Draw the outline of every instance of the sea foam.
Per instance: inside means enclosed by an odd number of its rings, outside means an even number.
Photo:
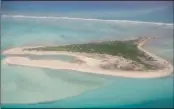
[[[46,16],[32,16],[18,15],[2,15],[2,17],[12,17],[16,18],[14,17],[19,18],[26,18],[41,19],[62,19],[77,20],[81,20],[96,21],[109,22],[120,23],[124,23],[135,24],[139,23],[137,24],[153,24],[161,26],[168,26],[172,28],[173,28],[174,24],[170,23],[162,23],[150,22],[138,21],[124,20],[108,20],[98,19],[84,18],[69,17],[60,17]]]
[[[23,46],[27,44],[39,43],[45,45],[46,43],[53,44],[58,44],[66,42],[70,43],[94,40],[99,40],[106,36],[106,39],[112,35],[114,39],[116,38],[129,39],[133,36],[139,36],[143,35],[150,36],[160,36],[162,40],[158,43],[163,46],[163,42],[164,43],[169,45],[166,46],[173,50],[172,44],[173,40],[173,24],[166,23],[144,22],[138,21],[116,20],[89,19],[83,18],[56,17],[38,16],[9,15],[8,15],[2,15],[2,26],[1,35],[2,45],[3,49],[5,49],[17,46]],[[109,81],[104,78],[98,77],[94,77],[87,74],[80,73],[69,71],[65,72],[61,71],[47,71],[42,69],[24,68],[17,66],[9,66],[5,64],[2,64],[1,69],[2,83],[1,96],[2,94],[1,103],[34,103],[50,101],[63,99],[69,97],[75,96],[96,88],[101,87]],[[153,51],[158,49],[162,51],[167,49],[158,45],[154,47],[150,46]],[[32,19],[33,21],[43,19],[43,22],[39,23],[32,23],[32,21],[28,23],[27,19]],[[118,90],[113,90],[111,87],[106,94],[110,93],[111,89],[116,95]],[[144,90],[145,92],[136,96],[140,97],[146,93],[151,93]],[[168,53],[167,52],[167,56],[173,59],[172,54]],[[165,88],[161,88],[161,91],[169,91],[169,89]],[[12,18],[19,19],[19,22],[15,22]],[[4,23],[7,17],[11,19]],[[53,18],[57,22],[51,22]],[[45,22],[45,19],[49,21],[49,23]],[[120,96],[125,96],[125,94],[120,94]],[[113,87],[119,87],[114,84]],[[151,85],[156,87],[156,84]],[[109,97],[107,94],[105,98]],[[117,95],[116,97],[113,99],[117,99]],[[144,87],[142,84],[139,85]],[[130,84],[127,86],[131,86]],[[129,89],[135,90],[131,88]],[[171,42],[167,41],[170,40]],[[46,25],[43,24],[46,23]]]

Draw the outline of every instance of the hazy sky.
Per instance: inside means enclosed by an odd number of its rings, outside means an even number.
[[[173,6],[172,1],[121,1],[70,1],[20,1],[3,1],[2,4],[2,9],[3,13],[23,14],[36,15],[45,15],[56,16],[75,17],[96,18],[105,19],[126,20],[136,20],[145,21],[160,22],[164,22],[173,23]]]

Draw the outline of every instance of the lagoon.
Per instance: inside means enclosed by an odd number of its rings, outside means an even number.
[[[134,79],[118,77],[103,76],[86,74],[87,73],[80,73],[73,71],[52,70],[36,68],[9,66],[5,64],[1,65],[2,88],[1,92],[2,107],[24,107],[28,108],[33,107],[126,107],[130,106],[135,107],[160,107],[164,106],[168,107],[172,107],[173,99],[173,75],[164,78],[152,79]],[[43,19],[45,20],[27,19],[20,20],[17,18],[10,18],[6,19],[2,18],[2,49],[6,49],[13,47],[31,45],[58,45],[70,43],[80,43],[89,41],[103,39],[101,40],[114,39],[129,39],[132,37],[142,35],[155,35],[161,37],[161,41],[157,44],[152,42],[147,47],[147,49],[164,58],[171,62],[173,59],[173,48],[172,44],[173,36],[172,37],[173,30],[170,28],[163,28],[162,26],[141,24],[129,24],[123,23],[120,27],[120,23],[104,22],[86,21],[62,20],[51,20]],[[45,57],[32,57],[38,59],[40,58],[69,60],[69,57],[51,57],[47,56]],[[24,103],[14,104],[19,101]],[[44,101],[41,104],[36,101]],[[46,102],[50,100],[54,102]],[[83,28],[79,25],[84,25]],[[29,104],[34,103],[36,104]]]

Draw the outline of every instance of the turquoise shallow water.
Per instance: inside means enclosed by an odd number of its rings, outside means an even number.
[[[10,56],[20,56],[28,58],[34,60],[43,60],[41,59],[48,60],[59,60],[67,62],[72,61],[74,57],[73,56],[63,55],[33,55],[29,54],[25,54],[23,55],[7,55]]]
[[[35,68],[14,66],[9,66],[5,64],[2,64],[1,74],[2,80],[1,85],[2,107],[23,107],[27,108],[32,107],[81,107],[152,107],[173,107],[173,76],[154,79],[134,79],[119,77],[104,76],[78,72],[74,71],[52,70]],[[71,43],[81,43],[89,41],[115,39],[129,39],[135,36],[144,35],[154,35],[162,38],[160,38],[149,43],[146,47],[148,50],[172,62],[173,58],[173,32],[171,28],[167,28],[162,26],[141,24],[134,24],[106,22],[67,20],[62,19],[60,20],[32,19],[11,18],[6,19],[2,19],[2,51],[15,46],[36,45],[55,45]],[[67,59],[69,58],[60,57],[59,59]],[[49,59],[51,57],[40,57]],[[4,57],[1,54],[1,61]]]
[[[66,99],[53,102],[49,103],[24,105],[4,105],[4,107],[55,107],[172,107],[173,105],[173,89],[172,85],[173,77],[169,77],[157,79],[143,79],[145,80],[137,79],[118,78],[116,77],[108,77],[108,78],[111,82],[105,86],[95,90],[90,91],[80,95],[80,96],[73,97]],[[166,90],[163,89],[168,89]]]

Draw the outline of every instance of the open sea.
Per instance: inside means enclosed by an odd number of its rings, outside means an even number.
[[[161,107],[166,107],[170,108],[174,107],[174,84],[173,75],[166,77],[151,79],[145,79],[117,77],[107,76],[80,72],[68,70],[55,70],[38,68],[15,66],[1,63],[1,107],[4,108],[34,108],[77,107],[95,107],[99,108],[104,107],[110,108],[119,107],[128,107],[132,108],[143,107],[150,107],[154,108]],[[48,45],[60,45],[78,43],[84,43],[92,41],[107,40],[117,40],[130,39],[143,36],[157,36],[158,38],[151,41],[144,47],[148,50],[160,56],[173,63],[173,26],[169,24],[142,23],[140,22],[111,21],[99,20],[75,19],[60,18],[34,17],[26,17],[2,16],[1,21],[1,52],[7,49],[14,47],[36,45],[36,46],[41,45],[47,46]],[[66,61],[71,60],[71,57],[61,56],[55,57],[46,56],[40,57],[34,56],[30,58],[39,59],[45,58],[50,59],[57,59]],[[1,55],[1,62],[6,56]]]

